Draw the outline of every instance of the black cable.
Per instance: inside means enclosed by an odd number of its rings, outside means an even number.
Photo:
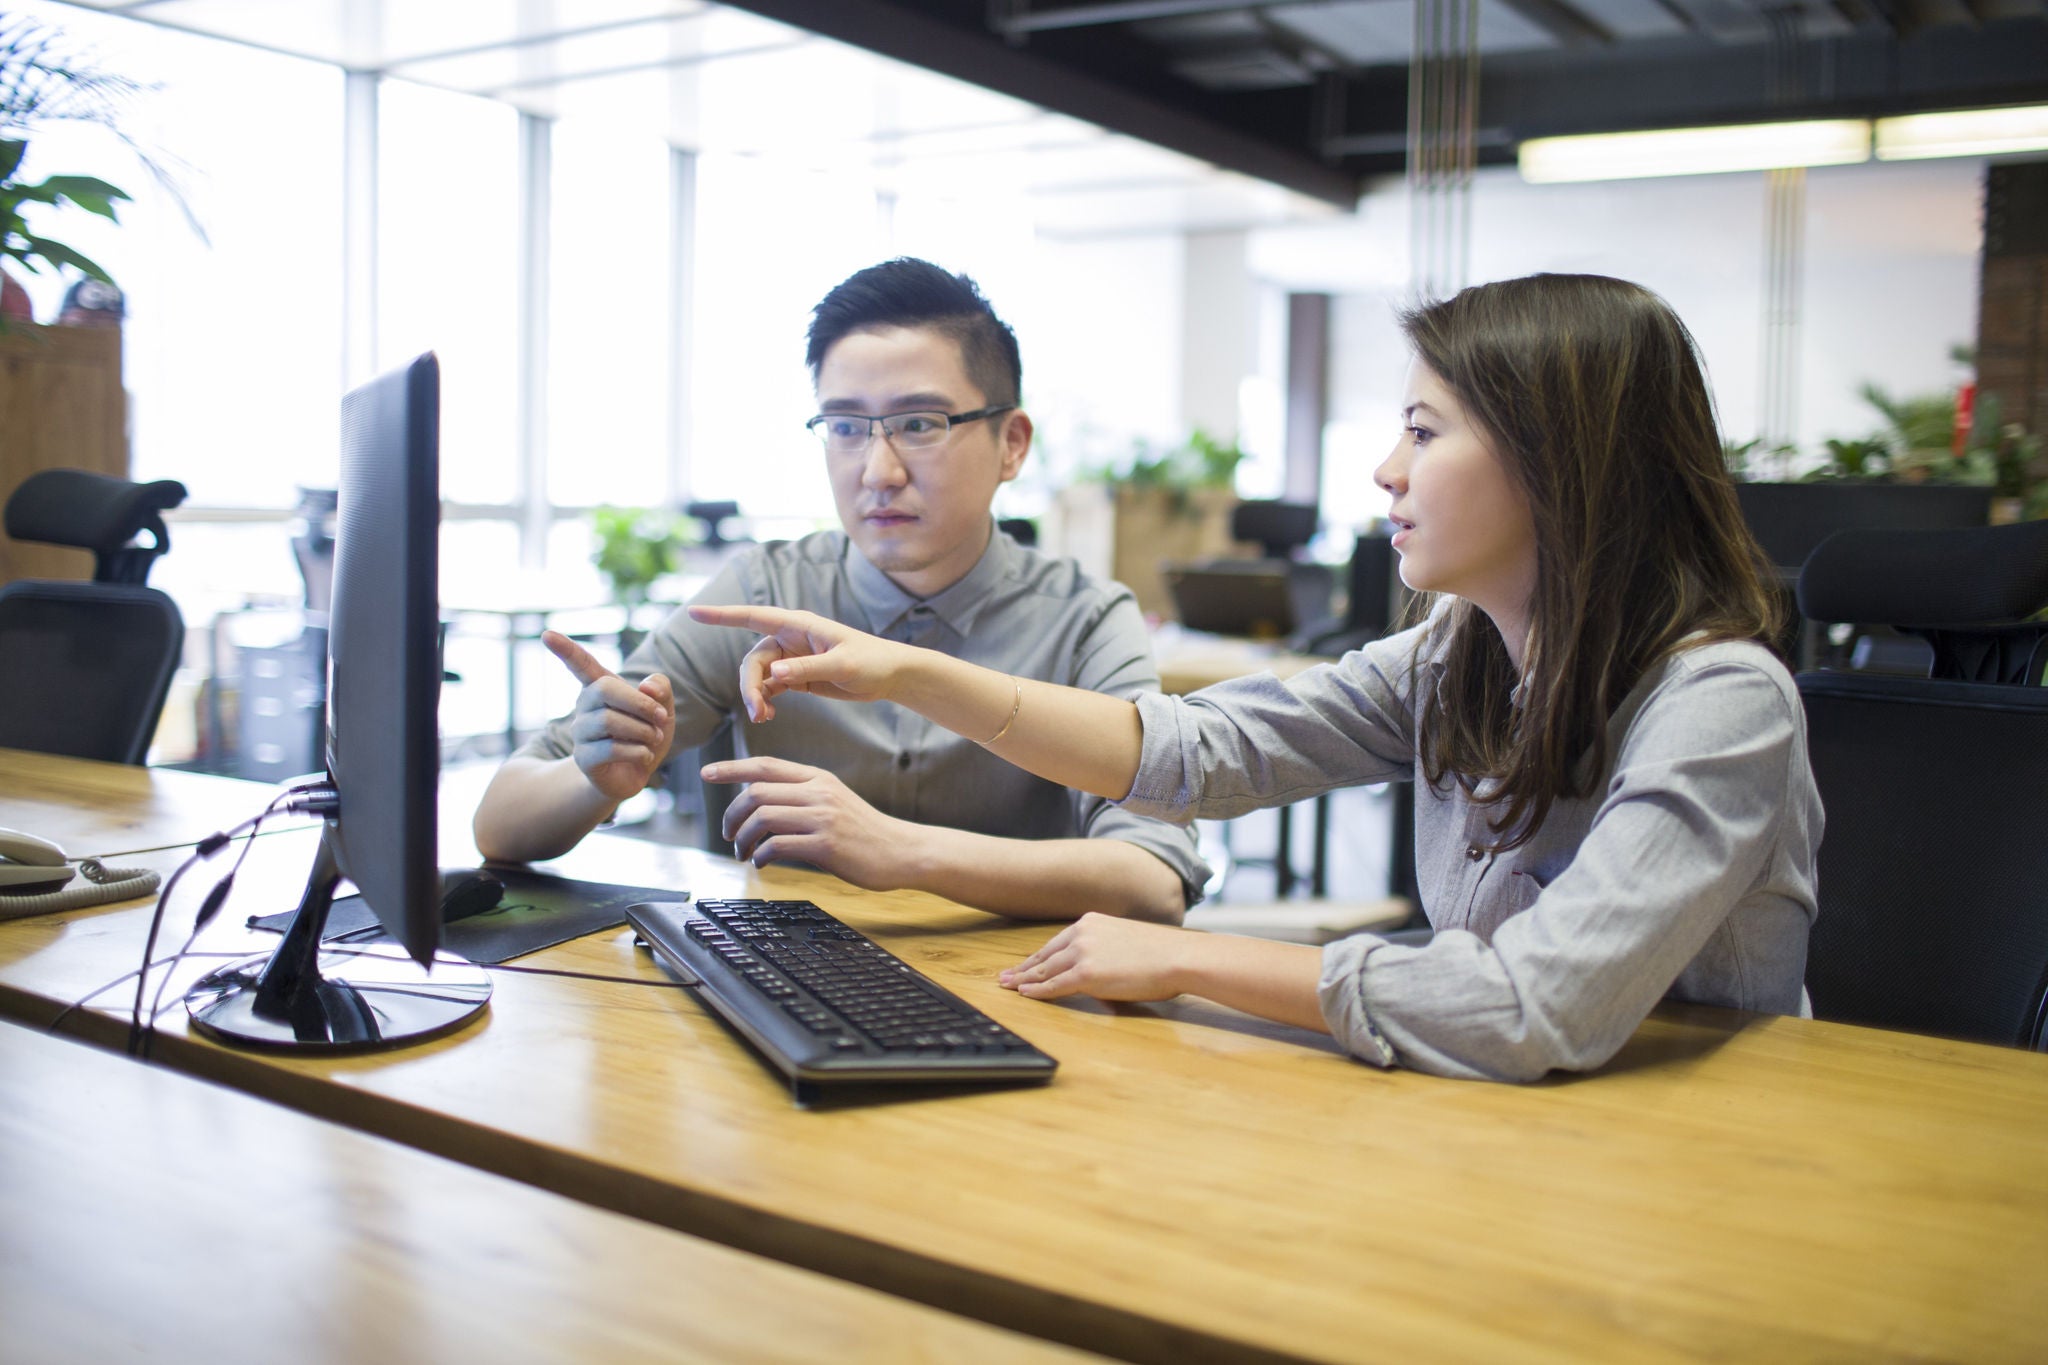
[[[487,972],[501,972],[564,977],[608,983],[679,989],[687,989],[683,983],[665,979],[615,976],[607,974],[528,966],[514,966],[507,963],[471,963]],[[373,950],[380,945],[370,945],[360,948],[342,944],[340,940],[328,940],[325,951],[343,955],[390,956]]]
[[[288,792],[279,795],[257,815],[241,822],[228,830],[210,835],[200,841],[192,855],[179,865],[160,892],[147,935],[132,1008],[127,1049],[130,1055],[141,1056],[143,1036],[143,1004],[156,943],[172,893],[186,871],[228,846],[236,835],[253,826],[259,827],[263,820],[293,799],[293,793]]]
[[[232,890],[235,879],[260,833],[262,824],[282,804],[288,804],[298,789],[294,788],[282,795],[254,819],[233,866],[208,892],[184,942],[170,960],[173,968],[189,954],[200,932],[216,917]],[[147,1061],[155,1038],[155,1024],[162,1011],[163,994],[174,972],[167,970],[161,975],[146,1021],[140,1021],[143,1031],[139,1055]]]
[[[97,997],[135,978],[140,973],[139,969],[127,971],[70,1002],[44,1026],[46,1032],[55,1033],[59,1031],[65,1019]],[[194,958],[218,957],[225,958],[241,958],[251,955],[246,951],[197,950],[188,952],[183,956]],[[171,956],[149,964],[149,970],[172,964],[176,959]]]

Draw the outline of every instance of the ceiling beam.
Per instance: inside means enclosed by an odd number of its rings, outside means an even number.
[[[1512,147],[1531,137],[1763,121],[1767,119],[1866,118],[1967,107],[2048,102],[2048,25],[2035,24],[1985,31],[1956,26],[1930,32],[1910,44],[1896,44],[1875,33],[1838,40],[1838,68],[1830,95],[1781,106],[1770,102],[1767,65],[1761,44],[1630,57],[1612,50],[1594,66],[1553,52],[1488,64],[1481,88],[1480,127],[1499,135],[1480,139],[1481,162],[1512,160]],[[1363,177],[1390,175],[1402,170],[1405,75],[1394,71],[1363,72],[1351,81],[1346,102],[1354,117],[1330,143]]]
[[[1546,33],[1566,48],[1612,45],[1616,39],[1613,33],[1563,0],[1502,0],[1503,5]]]
[[[1300,0],[1106,0],[1102,3],[1073,4],[1047,9],[1032,9],[1026,0],[1017,0],[1015,12],[992,19],[992,26],[1009,35],[1179,17],[1229,11],[1257,10]]]
[[[725,0],[729,5],[1016,98],[1294,191],[1347,210],[1355,207],[1361,186],[1354,174],[1325,163],[1304,149],[1277,143],[1166,104],[1007,43],[990,33],[946,23],[889,0]]]

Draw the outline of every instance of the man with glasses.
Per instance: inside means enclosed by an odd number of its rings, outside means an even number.
[[[475,817],[476,844],[487,857],[519,861],[560,855],[646,784],[672,750],[696,747],[730,719],[740,756],[705,768],[706,781],[741,785],[721,829],[742,859],[812,864],[868,889],[922,889],[1003,915],[1068,918],[1092,911],[1177,922],[1208,876],[1188,831],[1045,782],[889,702],[857,707],[797,694],[779,698],[773,720],[751,724],[739,694],[739,666],[751,636],[693,622],[679,610],[613,674],[565,636],[545,639],[584,686],[575,710],[511,757],[494,779]],[[832,290],[813,312],[807,357],[819,406],[812,420],[843,529],[751,547],[730,560],[696,603],[770,605],[820,613],[889,639],[940,649],[1005,672],[1125,695],[1159,686],[1141,616],[1128,589],[1091,580],[1071,561],[1046,559],[996,530],[990,509],[997,489],[1018,475],[1032,442],[1032,422],[1019,406],[1020,364],[1015,338],[970,280],[920,260],[899,259],[862,270]]]

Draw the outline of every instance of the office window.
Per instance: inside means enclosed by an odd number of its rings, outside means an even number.
[[[134,477],[175,478],[187,484],[193,505],[290,507],[295,484],[332,482],[337,446],[335,408],[340,390],[340,73],[331,67],[51,4],[7,7],[65,34],[62,50],[148,86],[121,124],[171,171],[205,237],[194,231],[176,200],[112,134],[89,125],[53,123],[30,138],[29,173],[98,175],[133,195],[117,226],[78,209],[32,215],[31,225],[101,263],[125,291],[124,381],[129,393]],[[70,278],[21,273],[43,321],[53,321]],[[203,552],[203,532],[177,544],[184,565]]]
[[[558,505],[659,505],[667,496],[668,294],[669,150],[662,140],[605,123],[569,119],[552,128],[552,199],[548,414],[548,500]]]
[[[387,370],[426,350],[436,351],[442,371],[442,490],[449,500],[474,503],[512,503],[518,493],[517,390],[518,114],[507,105],[387,79],[380,93],[378,367]]]
[[[706,154],[698,161],[694,371],[690,378],[692,497],[736,500],[748,515],[837,523],[818,443],[802,426],[815,410],[804,354],[810,310],[832,285],[886,255],[883,230],[871,189],[857,180],[761,159]]]

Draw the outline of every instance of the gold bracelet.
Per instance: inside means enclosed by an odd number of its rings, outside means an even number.
[[[1013,685],[1015,689],[1015,699],[1012,712],[1000,730],[993,736],[986,740],[978,741],[983,747],[991,746],[1002,739],[1012,728],[1021,710],[1021,681],[1013,676]]]

